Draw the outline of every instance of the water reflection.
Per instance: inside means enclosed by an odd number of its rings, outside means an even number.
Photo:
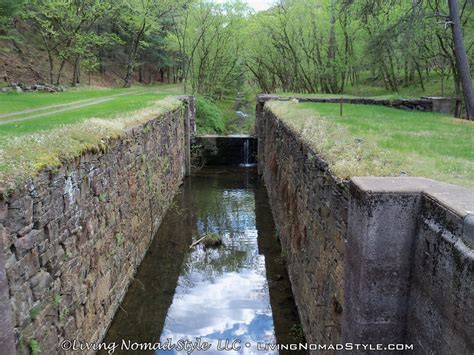
[[[264,188],[259,182],[258,176],[250,169],[229,170],[212,169],[187,179],[175,201],[176,207],[168,212],[123,302],[114,319],[105,341],[119,343],[124,339],[139,343],[165,341],[170,337],[175,342],[182,339],[208,341],[214,345],[205,354],[257,353],[255,347],[257,342],[282,343],[295,342],[290,330],[294,325],[299,323],[286,270],[280,258],[281,252]],[[222,236],[224,245],[218,248],[204,248],[201,244],[189,251],[190,244],[206,232],[216,233]],[[241,340],[242,349],[236,352],[216,350],[218,339]],[[246,348],[244,342],[251,342],[252,348]],[[115,353],[128,353],[119,349]],[[156,351],[159,355],[165,351]]]
[[[199,338],[212,344],[212,349],[217,349],[219,339],[238,339],[243,346],[247,341],[255,345],[259,342],[276,342],[265,267],[265,257],[258,252],[255,206],[255,196],[252,189],[229,189],[214,186],[206,191],[198,200],[198,213],[197,224],[198,236],[211,231],[223,236],[223,246],[218,248],[206,248],[200,245],[186,257],[182,274],[179,278],[173,302],[168,312],[161,338],[163,343],[169,337],[175,342],[183,338],[191,339]],[[251,353],[256,348],[243,348],[239,353]]]

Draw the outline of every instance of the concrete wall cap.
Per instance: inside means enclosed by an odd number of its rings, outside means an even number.
[[[178,100],[182,100],[185,101],[194,99],[194,96],[190,95],[181,95],[177,96]]]
[[[431,179],[420,177],[355,177],[351,179],[351,184],[366,194],[394,193],[407,194],[424,193],[437,201],[463,218],[468,214],[474,213],[474,189],[470,189],[465,187],[436,181]]]
[[[271,100],[278,100],[279,98],[278,96],[266,94],[261,94],[257,95],[257,100],[260,104],[261,103]]]

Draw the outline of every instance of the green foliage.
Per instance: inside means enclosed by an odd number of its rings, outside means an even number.
[[[110,1],[94,0],[71,1],[41,0],[27,0],[23,14],[23,18],[33,24],[35,28],[33,35],[39,35],[38,39],[42,42],[44,50],[48,53],[50,82],[60,83],[62,71],[67,60],[74,61],[78,66],[82,57],[86,64],[93,68],[95,60],[93,50],[110,42],[114,43],[116,36],[110,33],[98,34],[93,29],[97,21],[111,12],[112,6]],[[61,63],[56,69],[55,58]]]
[[[221,134],[225,132],[225,121],[222,110],[211,100],[203,97],[199,95],[196,99],[196,121],[199,134],[205,134],[214,133]]]
[[[385,91],[396,92],[402,91],[404,87],[416,84],[418,95],[426,90],[426,81],[435,76],[443,80],[443,85],[451,80],[450,86],[441,90],[441,80],[438,80],[436,94],[459,95],[459,85],[451,29],[438,22],[435,13],[448,13],[447,1],[429,0],[422,1],[334,0],[288,0],[279,2],[267,11],[248,18],[245,35],[248,39],[244,52],[247,66],[253,75],[253,81],[265,92],[273,92],[279,89],[303,93],[344,93],[353,86],[380,87]],[[472,58],[474,54],[474,4],[468,0],[458,0],[463,11],[461,19],[468,56]]]
[[[432,0],[415,1],[343,0],[287,0],[275,2],[267,11],[255,13],[241,0],[230,0],[219,3],[207,0],[80,0],[1,0],[0,35],[10,39],[16,48],[20,42],[14,38],[23,31],[23,41],[41,45],[48,55],[49,81],[58,83],[64,81],[64,69],[70,62],[74,67],[73,85],[81,82],[80,69],[90,72],[112,70],[114,75],[124,79],[125,86],[130,86],[138,69],[140,83],[159,79],[184,83],[185,91],[196,93],[218,100],[234,95],[248,84],[258,86],[262,92],[273,92],[277,90],[308,93],[321,92],[326,93],[361,92],[350,88],[378,87],[391,92],[402,92],[406,86],[418,86],[418,92],[424,92],[430,79],[437,77],[437,94],[461,94],[450,29],[437,22],[434,13],[448,13],[446,1]],[[474,6],[471,0],[458,0],[462,11],[462,26],[469,59],[474,56]],[[16,26],[22,20],[26,25]]]
[[[0,30],[4,30],[8,28],[6,27],[11,24],[11,22],[21,9],[25,1],[26,0],[0,0]]]
[[[23,4],[25,0],[1,0],[0,3],[0,12],[1,16],[10,17],[15,15]]]
[[[15,30],[14,21],[15,19],[21,11],[25,0],[0,0],[0,40],[10,40],[14,43],[18,38],[17,34]],[[10,50],[6,47],[2,46],[0,49],[0,53],[5,53]]]
[[[99,201],[102,202],[107,202],[108,198],[108,194],[105,192],[103,192],[99,194]]]
[[[60,305],[61,301],[61,295],[59,294],[55,294],[53,297],[53,305],[57,307]]]
[[[68,307],[64,307],[60,313],[59,318],[59,319],[61,322],[65,320],[68,316],[70,313],[70,311]]]
[[[246,38],[242,35],[249,11],[248,7],[240,1],[230,1],[220,4],[209,1],[200,0],[192,3],[178,16],[173,21],[173,32],[169,34],[169,40],[182,55],[179,57],[178,66],[179,73],[185,84],[185,90],[190,88],[192,93],[204,94],[218,100],[229,94],[235,94],[244,82],[245,63],[241,54]]]
[[[38,355],[41,351],[40,345],[36,338],[32,338],[31,340],[30,338],[29,346],[31,354],[32,355]]]
[[[37,318],[40,313],[42,309],[41,305],[36,305],[38,306],[34,306],[30,311],[30,316],[33,321]]]

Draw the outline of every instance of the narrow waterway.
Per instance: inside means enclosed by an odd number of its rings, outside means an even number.
[[[264,186],[253,169],[245,168],[207,168],[186,180],[164,220],[107,334],[105,342],[125,342],[184,344],[184,340],[188,340],[190,346],[208,342],[210,347],[207,351],[196,349],[192,354],[230,354],[279,353],[275,350],[258,351],[257,344],[294,343],[301,341],[299,322]],[[214,233],[223,237],[223,246],[207,248],[200,244],[190,249],[190,245],[206,233]],[[187,353],[175,349],[155,353]],[[226,345],[234,351],[218,351]],[[114,353],[132,353],[118,350]]]

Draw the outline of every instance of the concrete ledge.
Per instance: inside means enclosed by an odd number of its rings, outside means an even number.
[[[472,349],[469,338],[462,329],[463,325],[474,323],[474,317],[471,312],[474,308],[474,277],[473,273],[474,257],[474,190],[425,178],[409,177],[356,177],[351,180],[348,225],[348,252],[346,258],[345,280],[346,286],[343,331],[343,342],[366,342],[370,343],[413,342],[421,352],[433,350],[436,341],[442,346],[457,353],[464,353]],[[461,321],[456,316],[460,309],[465,310],[462,314],[471,314]],[[419,311],[429,303],[431,308]],[[410,327],[415,322],[419,327]],[[442,292],[442,287],[450,291]]]
[[[397,183],[393,192],[382,184],[373,188],[365,189],[352,182],[350,186],[351,196],[348,217],[348,235],[345,276],[345,311],[342,332],[344,342],[379,343],[398,343],[403,339],[405,328],[409,295],[411,262],[417,216],[421,201],[421,195],[411,189],[403,193]],[[371,186],[370,181],[363,181],[366,185]]]
[[[354,177],[351,181],[361,192],[368,193],[401,193],[405,194],[414,193],[423,193],[431,197],[463,218],[468,214],[474,213],[474,190],[460,186],[436,181],[427,178],[417,177]]]

